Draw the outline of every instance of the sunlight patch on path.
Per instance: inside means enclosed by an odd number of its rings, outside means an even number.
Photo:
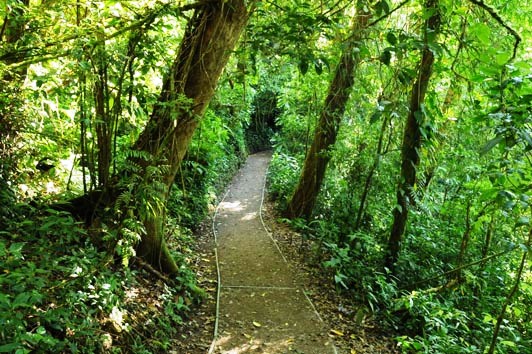
[[[283,354],[289,352],[309,354],[331,354],[336,352],[321,317],[308,297],[296,282],[294,273],[263,224],[260,212],[263,195],[263,182],[270,156],[267,152],[251,156],[233,181],[226,196],[219,206],[212,226],[216,236],[220,278],[218,301],[219,308],[217,334],[211,353],[226,354],[257,353]]]

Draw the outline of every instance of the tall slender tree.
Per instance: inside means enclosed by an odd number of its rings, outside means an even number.
[[[327,165],[330,159],[330,149],[334,146],[354,81],[355,69],[361,59],[355,49],[363,37],[364,31],[367,27],[370,14],[365,8],[365,4],[361,0],[357,5],[357,11],[353,20],[352,33],[347,40],[333,79],[329,87],[328,92],[314,135],[314,139],[307,153],[303,168],[296,188],[285,211],[286,215],[291,218],[303,217],[308,219],[311,215],[326,172]]]
[[[423,106],[435,59],[433,49],[441,24],[441,16],[438,0],[426,0],[424,4],[424,12],[429,15],[424,24],[424,45],[418,71],[418,75],[411,89],[409,112],[405,126],[401,151],[401,167],[399,181],[396,193],[397,202],[393,214],[393,222],[388,242],[388,254],[386,260],[386,267],[393,271],[398,257],[407,221],[410,204],[413,199],[413,189],[417,180],[416,172],[420,161],[420,150],[422,146],[423,134],[422,134],[424,115]]]

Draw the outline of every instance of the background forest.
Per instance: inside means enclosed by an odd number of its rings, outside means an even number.
[[[342,295],[355,300],[396,339],[399,350],[406,353],[532,353],[532,266],[530,262],[532,190],[532,47],[531,32],[532,4],[515,0],[419,0],[401,1],[287,0],[258,2],[253,0],[151,1],[5,0],[0,7],[0,352],[168,352],[190,310],[205,296],[191,267],[196,229],[216,203],[224,187],[249,153],[273,148],[267,186],[282,221],[301,233],[304,240],[301,250],[326,273]],[[136,301],[151,285],[150,276],[165,285],[149,302]]]

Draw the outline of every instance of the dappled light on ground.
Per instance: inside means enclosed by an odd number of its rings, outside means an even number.
[[[221,202],[219,208],[222,209],[235,212],[243,210],[244,208],[241,202],[239,201],[236,201],[232,202]]]
[[[272,353],[299,352],[309,354],[325,354],[335,352],[324,324],[308,298],[298,284],[294,276],[295,272],[286,262],[272,239],[267,232],[259,217],[262,204],[263,178],[270,156],[267,152],[251,156],[231,186],[225,199],[220,205],[215,219],[221,279],[221,289],[219,299],[219,335],[215,343],[216,349],[213,353]]]
[[[285,338],[270,342],[265,342],[259,339],[253,337],[253,335],[243,334],[242,337],[241,344],[237,346],[220,351],[221,354],[238,354],[254,352],[269,353],[285,353],[294,351],[293,347],[294,343],[294,338],[289,336]],[[220,338],[216,343],[217,346],[222,346],[229,342],[234,342],[233,335],[228,335]]]
[[[250,212],[252,213],[247,213],[239,220],[244,221],[249,221],[255,219],[257,217],[257,213],[255,212]]]

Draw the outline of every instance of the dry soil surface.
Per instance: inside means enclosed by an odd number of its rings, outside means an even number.
[[[215,216],[215,230],[218,247],[218,257],[221,280],[218,323],[218,332],[214,353],[283,353],[320,354],[335,353],[336,350],[321,318],[298,281],[294,271],[287,262],[262,222],[261,209],[263,200],[264,178],[271,155],[267,153],[259,153],[249,157],[246,163],[234,179]]]

